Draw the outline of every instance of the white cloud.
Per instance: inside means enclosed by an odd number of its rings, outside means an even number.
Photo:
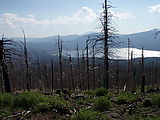
[[[136,18],[130,13],[119,13],[115,14],[115,18],[116,17],[120,19],[131,19]]]
[[[34,15],[27,15],[27,17],[21,17],[16,14],[10,13],[3,13],[5,14],[1,14],[0,20],[0,24],[7,25],[13,28],[18,26],[26,24],[39,25],[44,25],[49,24],[49,20],[45,20],[41,21],[37,20]]]
[[[130,13],[116,13],[112,11],[110,12],[114,15],[113,16],[119,19],[133,19],[137,17],[134,16]]]
[[[108,11],[113,15],[113,19],[117,18],[121,20],[126,19],[135,19],[136,17],[131,13],[126,12],[118,13],[115,12],[111,10]],[[103,9],[102,9],[97,13],[102,14],[103,13]]]
[[[149,8],[151,13],[152,12],[159,12],[160,14],[160,4],[156,4],[158,5],[150,6]]]
[[[88,23],[93,22],[96,18],[97,16],[91,8],[86,7],[82,7],[79,11],[78,9],[78,12],[71,16],[70,17],[66,16],[61,16],[56,19],[51,21],[53,25],[54,24],[73,24],[84,23]]]
[[[1,14],[0,19],[0,24],[7,25],[13,28],[18,26],[25,25],[49,25],[66,24],[77,24],[81,23],[86,24],[84,23],[89,23],[93,22],[96,18],[97,16],[91,8],[85,7],[83,7],[76,12],[76,13],[71,16],[61,16],[55,19],[51,20],[46,19],[44,20],[38,20],[35,15],[32,15],[30,14],[25,17],[22,17],[17,14],[9,13],[7,13]]]

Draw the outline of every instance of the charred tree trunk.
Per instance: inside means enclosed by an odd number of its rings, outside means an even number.
[[[145,87],[145,81],[144,68],[144,59],[143,46],[142,48],[142,58],[140,59],[142,59],[141,63],[142,61],[141,65],[142,73],[141,72],[142,76],[141,87],[141,93],[144,93]]]
[[[69,59],[70,69],[71,78],[72,90],[75,90],[75,84],[73,76],[73,71],[72,62],[72,58],[70,54],[67,55],[69,55]]]
[[[103,83],[104,81],[103,86],[103,87],[107,89],[109,88],[109,44],[108,40],[109,42],[108,38],[109,40],[108,25],[108,11],[107,4],[107,0],[105,0],[105,4],[104,8],[105,6],[104,10],[105,14],[104,19],[104,27],[103,25],[104,29],[104,76]]]
[[[88,46],[89,39],[89,35],[88,38],[86,42],[86,64],[87,70],[86,68],[87,72],[87,83],[88,87],[87,85],[89,91],[90,87],[90,83],[89,72],[89,47],[88,49],[89,45]]]
[[[11,89],[10,80],[8,74],[7,67],[3,61],[2,64],[3,76],[4,84],[5,92],[11,93],[12,92]]]
[[[8,75],[7,66],[5,62],[5,58],[6,60],[5,56],[6,52],[5,54],[4,44],[5,40],[4,39],[6,38],[2,37],[2,40],[0,42],[0,60],[2,71],[1,75],[2,73],[1,77],[2,75],[2,80],[1,78],[2,82],[1,80],[2,86],[2,92],[7,92],[11,93],[12,92],[11,87],[10,80]]]
[[[134,70],[133,61],[133,51],[131,51],[131,92],[135,92],[134,85],[134,76],[133,75],[134,71],[133,68]]]
[[[120,87],[119,83],[120,85],[119,80],[119,62],[117,60],[116,71],[116,82],[117,86],[116,84],[117,88],[117,92],[119,93],[119,87],[120,89],[119,85]]]
[[[80,75],[81,74],[80,71],[80,61],[79,48],[77,43],[77,72],[79,84],[79,88],[82,89],[82,83]]]
[[[53,92],[54,86],[54,71],[53,60],[51,60],[51,86]]]
[[[86,72],[85,65],[86,67],[85,63],[85,59],[83,51],[82,54],[82,74],[81,75],[82,79],[82,83],[83,87],[82,86],[83,90],[86,90],[87,87],[85,82],[86,80]]]
[[[63,75],[62,62],[62,40],[60,40],[60,36],[58,36],[58,44],[59,56],[59,60],[60,74],[60,88],[63,89]]]
[[[95,90],[96,86],[96,80],[95,76],[96,78],[95,71],[95,43],[92,47],[93,51],[92,62],[93,76],[93,87]]]
[[[27,46],[25,33],[23,29],[22,33],[23,31],[24,39],[24,53],[26,68],[26,76],[27,80],[26,85],[27,88],[30,92],[31,86],[31,80],[29,67],[28,56]]]
[[[130,82],[131,84],[131,66],[130,53],[131,42],[129,38],[128,39],[128,72],[126,84],[127,90],[129,91],[131,87]]]

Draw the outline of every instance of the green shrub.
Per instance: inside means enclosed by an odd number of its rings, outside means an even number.
[[[108,118],[106,116],[94,111],[86,110],[81,110],[79,111],[74,115],[69,119],[71,120],[108,120]]]
[[[41,113],[50,111],[52,107],[53,106],[49,104],[51,103],[45,102],[41,103],[36,104],[36,106],[35,106],[33,111],[36,113]]]
[[[4,117],[7,116],[9,116],[11,114],[11,110],[7,108],[2,109],[4,110],[0,109],[0,120]]]
[[[98,88],[95,90],[95,94],[98,96],[103,96],[107,95],[108,92],[106,88]]]
[[[155,117],[157,116],[153,117],[140,117],[136,116],[138,117],[134,116],[128,116],[128,120],[160,120],[160,117]]]
[[[69,107],[68,102],[63,99],[60,97],[52,96],[48,95],[44,95],[40,93],[30,92],[23,92],[25,93],[21,93],[16,95],[7,94],[7,93],[0,94],[0,108],[4,108],[9,107],[13,109],[24,109],[26,110],[31,109],[37,107],[40,109],[40,108],[42,105],[43,102],[45,106],[50,105],[48,106],[52,106],[52,108],[59,109],[63,109],[67,107]]]
[[[107,96],[102,96],[94,100],[93,106],[94,104],[94,109],[97,110],[101,111],[110,110],[111,108],[111,103]]]
[[[91,97],[95,96],[95,92],[92,90],[88,90],[81,93]]]
[[[23,93],[20,94],[15,96],[13,100],[13,107],[15,108],[19,108],[28,109],[33,108],[35,104],[39,101],[39,97],[41,96],[39,93],[27,92]]]
[[[46,96],[44,99],[44,101],[48,102],[49,104],[50,102],[50,106],[51,104],[53,108],[60,109],[64,108],[69,107],[69,105],[67,101],[59,97],[53,96]]]
[[[160,94],[156,94],[151,97],[151,101],[153,105],[159,107],[160,109]]]
[[[3,108],[11,106],[13,98],[13,96],[11,94],[7,93],[1,93],[0,96],[0,108]]]
[[[160,117],[149,117],[151,118],[147,118],[146,120],[160,120]]]
[[[122,104],[128,102],[134,101],[138,99],[139,97],[139,96],[132,93],[121,93],[123,94],[119,94],[117,97],[118,103]]]

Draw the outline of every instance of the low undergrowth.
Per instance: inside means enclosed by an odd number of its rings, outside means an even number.
[[[24,92],[17,94],[0,93],[0,120],[7,116],[13,115],[20,112],[26,111],[31,111],[31,117],[37,117],[33,120],[37,120],[42,117],[47,119],[47,117],[52,116],[51,119],[62,120],[90,120],[121,120],[125,119],[130,120],[160,120],[158,116],[160,113],[160,94],[158,93],[137,94],[131,93],[126,93],[114,94],[109,92],[104,88],[96,88],[98,89],[78,92],[76,91],[69,94],[61,94],[53,93],[49,95],[45,95],[41,93],[35,92]],[[41,116],[38,119],[37,116]]]
[[[111,103],[107,96],[102,96],[94,100],[93,105],[94,103],[94,109],[100,111],[104,111],[112,109],[111,108]]]
[[[89,110],[81,110],[79,111],[75,114],[76,115],[71,116],[70,120],[109,120],[108,117],[103,114],[101,114],[101,113]]]
[[[44,95],[40,93],[28,92],[24,92],[26,93],[22,93],[15,95],[4,93],[5,94],[0,94],[0,109],[8,109],[8,111],[13,110],[11,111],[20,110],[33,110],[35,112],[44,112],[49,111],[53,109],[59,110],[64,109],[69,106],[68,102],[63,99],[62,98],[58,96]]]

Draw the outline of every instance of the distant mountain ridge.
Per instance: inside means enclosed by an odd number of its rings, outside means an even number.
[[[121,43],[122,44],[118,45],[118,48],[126,48],[128,44],[127,45],[128,38],[130,39],[131,43],[131,47],[138,48],[142,48],[142,46],[143,46],[145,50],[156,50],[154,51],[160,50],[160,36],[159,34],[156,38],[155,35],[159,30],[158,29],[155,29],[151,30],[143,32],[131,34],[119,35],[119,37],[115,40]],[[53,56],[57,55],[57,47],[56,43],[57,43],[58,36],[49,36],[51,37],[37,38],[27,38],[27,47],[30,52],[35,51],[40,57],[41,60],[42,58],[45,62],[45,59],[52,59],[53,57]],[[85,48],[86,40],[87,38],[85,34],[83,35],[74,35],[60,36],[60,39],[62,39],[64,48],[62,49],[65,51],[75,51],[76,49],[77,43],[78,45],[80,50],[84,49]],[[23,38],[13,38],[13,40],[19,40],[23,41]],[[99,34],[101,33],[91,33],[92,35]]]
[[[119,46],[122,47],[127,47],[127,43],[128,39],[129,38],[131,42],[131,47],[138,48],[142,48],[143,45],[144,49],[149,50],[160,50],[160,35],[157,35],[156,37],[156,33],[160,30],[156,29],[154,29],[152,30],[143,32],[131,34],[124,35],[120,35],[118,40],[123,43]]]
[[[119,35],[119,38],[117,39],[116,40],[121,43],[118,47],[123,48],[127,47],[128,43],[127,45],[128,38],[130,39],[132,47],[137,48],[141,48],[143,45],[144,49],[151,50],[160,50],[160,36],[159,34],[156,38],[155,35],[159,30],[157,29],[153,29],[148,31],[136,33],[130,34],[125,34]],[[45,49],[50,49],[52,45],[52,49],[53,48],[57,41],[58,36],[49,36],[51,37],[37,38],[27,38],[28,44],[29,42],[28,47],[31,48],[42,48],[43,44]],[[84,48],[85,44],[85,42],[87,38],[85,35],[68,35],[66,36],[60,36],[63,42],[63,44],[68,50],[72,50],[76,48],[77,44],[79,45],[80,49]],[[19,40],[23,40],[23,38],[14,38],[12,39]],[[96,33],[89,33],[92,34],[98,34]],[[34,45],[34,47],[31,46]],[[41,46],[39,47],[37,46]]]

